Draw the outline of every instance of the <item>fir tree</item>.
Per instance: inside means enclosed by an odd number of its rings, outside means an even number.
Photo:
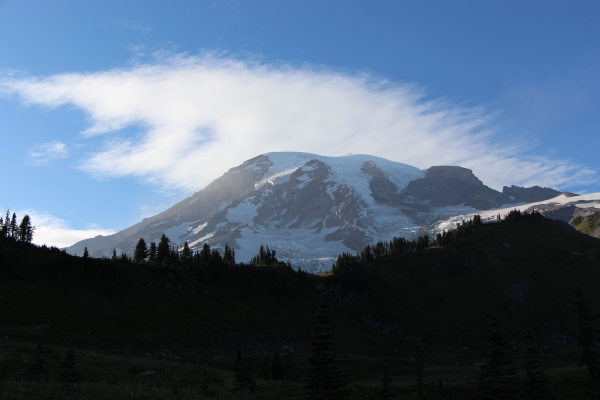
[[[10,235],[10,214],[10,210],[7,210],[4,220],[2,228],[4,238],[5,237],[9,237]]]
[[[276,351],[273,356],[270,369],[271,374],[271,378],[275,380],[283,380],[285,376],[284,377],[285,374],[283,365],[279,352]]]
[[[187,242],[188,241],[186,241],[181,252],[181,257],[182,261],[187,262],[191,259],[192,253]]]
[[[224,251],[223,258],[223,262],[228,265],[234,265],[235,263],[234,254],[233,249],[228,246],[228,244],[226,244]]]
[[[87,247],[84,247],[84,251],[82,257],[82,258],[86,259],[90,257],[90,255]]]
[[[64,389],[67,390],[71,388],[73,384],[81,379],[81,375],[75,367],[75,352],[73,348],[68,348],[65,354],[64,358],[60,363],[60,380]]]
[[[35,350],[34,350],[32,359],[28,367],[27,373],[27,377],[32,380],[41,380],[43,375],[46,371],[45,366],[45,360],[42,355],[44,349],[42,343],[38,342]]]
[[[489,355],[488,362],[482,367],[478,376],[478,397],[482,399],[494,399],[505,400],[513,399],[517,396],[516,381],[515,382],[516,371],[513,365],[513,361],[509,359],[505,349],[506,345],[498,319],[492,315],[490,325],[492,332],[490,339],[492,349]]]
[[[21,224],[19,225],[18,232],[18,240],[22,242],[28,243],[32,242],[33,235],[35,228],[31,224],[31,220],[29,215],[25,215],[22,220]]]
[[[117,259],[116,249],[113,249],[112,256],[112,260],[114,261],[118,260]]]
[[[134,252],[134,257],[133,261],[136,263],[140,263],[144,261],[148,256],[148,254],[149,254],[147,245],[144,239],[140,238],[136,245]]]
[[[199,255],[200,257],[200,264],[204,266],[208,265],[210,261],[210,257],[211,251],[210,246],[206,243],[204,243]]]
[[[579,333],[577,339],[578,344],[581,349],[581,355],[580,366],[586,366],[588,371],[587,394],[594,399],[600,399],[600,362],[599,349],[597,344],[600,339],[600,331],[593,325],[594,321],[598,318],[598,314],[592,313],[589,308],[588,302],[585,298],[581,289],[577,288],[577,298],[573,310],[577,315]]]
[[[387,364],[384,364],[382,377],[381,380],[382,387],[380,392],[379,393],[379,399],[384,400],[388,400],[392,399],[394,395],[390,388],[391,381]]]
[[[425,376],[422,357],[422,350],[419,348],[415,355],[414,364],[414,370],[413,377],[416,381],[416,385],[417,399],[421,400],[425,399],[425,382],[424,380]]]
[[[151,262],[156,262],[157,258],[157,249],[156,244],[153,240],[150,244],[149,250],[148,261]]]
[[[242,353],[240,345],[238,347],[236,353],[236,358],[234,366],[235,377],[234,384],[236,390],[254,392],[257,388],[256,382],[252,377],[250,373],[250,368],[248,360]]]
[[[213,249],[210,254],[210,258],[209,262],[211,266],[215,266],[213,267],[219,266],[222,264],[223,260],[218,250],[217,249]]]
[[[309,359],[309,370],[306,378],[304,387],[305,397],[308,400],[323,400],[344,399],[348,397],[345,388],[344,376],[335,365],[335,358],[331,350],[333,346],[333,336],[329,332],[330,318],[326,299],[323,299],[319,306],[316,316],[311,344],[312,355]]]
[[[546,388],[546,383],[544,373],[539,364],[538,359],[539,350],[535,349],[533,346],[534,337],[531,331],[528,328],[526,335],[527,346],[525,348],[525,357],[526,361],[525,368],[525,375],[526,379],[525,386],[525,391],[528,399],[533,400],[544,400],[549,398],[548,392]]]
[[[9,233],[11,238],[17,239],[19,230],[18,232],[17,218],[15,213],[14,212],[10,221],[9,228]]]
[[[442,379],[439,379],[436,386],[436,398],[439,400],[441,400],[445,398],[444,392]]]
[[[164,264],[166,260],[168,260],[170,253],[170,242],[169,238],[164,235],[166,234],[163,233],[160,240],[157,248],[157,252],[156,261]]]

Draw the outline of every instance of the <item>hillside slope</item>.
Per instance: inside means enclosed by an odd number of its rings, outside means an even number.
[[[600,295],[596,289],[600,276],[600,240],[554,224],[503,223],[480,226],[464,238],[442,248],[430,248],[414,253],[386,257],[362,266],[361,288],[344,285],[333,276],[307,277],[285,267],[223,266],[215,270],[166,268],[144,264],[130,264],[69,256],[65,253],[40,250],[32,251],[19,244],[0,243],[0,310],[11,330],[26,332],[36,325],[47,323],[66,340],[95,341],[99,344],[137,347],[174,345],[182,348],[212,351],[230,346],[237,340],[251,341],[262,336],[305,345],[310,333],[313,314],[320,296],[326,293],[337,307],[338,334],[345,351],[363,353],[372,345],[384,352],[397,347],[409,339],[474,346],[486,345],[488,316],[494,312],[504,323],[508,332],[517,340],[527,325],[548,345],[572,346],[575,335],[574,316],[570,314],[576,286],[580,285],[600,311]],[[227,337],[222,334],[223,326],[228,326]]]

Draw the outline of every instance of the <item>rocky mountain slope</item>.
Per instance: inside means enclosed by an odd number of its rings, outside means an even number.
[[[426,170],[368,155],[352,155],[329,157],[305,153],[284,152],[262,154],[230,170],[202,190],[161,213],[113,235],[96,237],[79,242],[68,248],[69,253],[82,254],[85,246],[94,257],[109,255],[112,251],[132,253],[137,240],[142,236],[147,242],[157,241],[163,233],[171,239],[173,245],[182,246],[186,240],[192,249],[199,249],[205,242],[215,248],[222,248],[227,244],[235,249],[238,261],[249,261],[262,243],[276,250],[279,260],[290,260],[294,265],[313,271],[330,269],[334,257],[343,252],[357,252],[367,244],[397,236],[411,237],[434,232],[450,225],[456,218],[484,210],[492,210],[506,205],[523,203],[532,199],[545,200],[561,194],[553,189],[535,187],[531,188],[506,187],[500,192],[486,186],[468,169],[456,166],[435,166]]]

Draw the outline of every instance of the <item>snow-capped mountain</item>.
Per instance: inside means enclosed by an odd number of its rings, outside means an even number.
[[[70,253],[81,254],[86,246],[93,256],[110,255],[112,251],[132,253],[136,243],[142,236],[147,242],[157,241],[163,233],[171,239],[172,244],[182,246],[186,240],[192,249],[200,248],[206,242],[213,248],[222,248],[227,244],[235,249],[237,261],[248,262],[262,243],[275,250],[279,259],[312,271],[329,269],[335,257],[342,252],[357,252],[367,244],[397,236],[412,237],[442,229],[457,219],[486,209],[495,216],[498,208],[527,201],[543,201],[561,194],[553,189],[505,187],[502,193],[486,186],[468,169],[455,166],[435,166],[426,170],[368,155],[350,155],[331,157],[305,153],[285,152],[263,154],[231,169],[204,189],[161,213],[113,235],[96,237],[79,242],[67,249]]]

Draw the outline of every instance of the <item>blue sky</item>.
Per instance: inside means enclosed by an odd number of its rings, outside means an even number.
[[[183,199],[244,160],[266,151],[305,151],[327,155],[365,152],[422,168],[449,163],[471,168],[485,183],[499,190],[504,185],[540,185],[581,192],[600,192],[600,134],[600,4],[596,1],[213,1],[52,1],[0,0],[0,136],[2,140],[0,208],[32,213],[38,229],[37,241],[64,246],[82,238],[120,230]]]

